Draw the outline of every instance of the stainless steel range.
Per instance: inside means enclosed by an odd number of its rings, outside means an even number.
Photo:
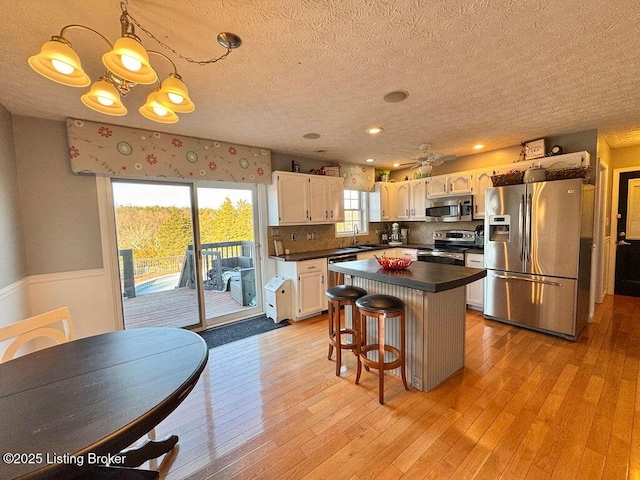
[[[433,236],[434,246],[419,249],[417,255],[419,261],[464,266],[465,263],[464,258],[465,252],[476,245],[476,233],[471,230],[441,230],[434,232]]]

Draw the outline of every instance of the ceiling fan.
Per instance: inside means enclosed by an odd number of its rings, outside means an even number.
[[[430,143],[424,143],[419,145],[420,152],[415,158],[415,162],[400,164],[400,166],[407,166],[411,168],[417,168],[422,175],[429,175],[433,166],[437,166],[441,165],[446,161],[452,160],[457,158],[457,155],[453,155],[445,156],[444,154],[435,152],[429,153]]]

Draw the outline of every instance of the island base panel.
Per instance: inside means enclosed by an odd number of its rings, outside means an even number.
[[[381,294],[392,295],[404,301],[406,305],[406,346],[407,378],[414,388],[423,391],[431,390],[459,369],[464,366],[465,344],[465,288],[461,287],[437,293],[431,293],[353,276],[345,275],[345,282],[366,289],[369,294]],[[392,345],[400,345],[400,331],[399,322],[392,319],[386,329],[386,341]],[[376,331],[371,317],[367,325],[368,337]],[[391,373],[400,376],[400,369],[393,369]]]

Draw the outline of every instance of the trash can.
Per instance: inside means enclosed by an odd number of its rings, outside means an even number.
[[[266,316],[272,319],[275,323],[279,323],[283,320],[287,319],[291,319],[292,304],[291,295],[290,279],[288,278],[276,275],[265,285],[265,304]]]

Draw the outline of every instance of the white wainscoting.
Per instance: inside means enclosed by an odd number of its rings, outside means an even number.
[[[1,289],[0,290],[0,325],[6,325],[31,316],[31,310],[29,298],[28,281],[28,277]]]
[[[105,273],[103,269],[87,270],[38,275],[28,277],[29,302],[31,309],[31,315],[42,313],[65,305],[69,307],[77,337],[80,338],[117,330],[111,299],[107,294]]]

